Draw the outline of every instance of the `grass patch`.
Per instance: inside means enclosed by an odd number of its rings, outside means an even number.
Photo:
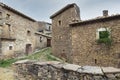
[[[0,60],[0,67],[8,67],[12,65],[12,63],[16,62],[18,60],[16,59],[8,59],[6,60]]]
[[[16,58],[12,59],[0,60],[0,67],[10,67],[12,64],[13,63],[19,60],[23,60],[28,59],[32,60],[45,61],[62,61],[62,60],[52,55],[51,48],[46,48],[42,49],[39,51],[30,55],[26,56],[22,58]]]

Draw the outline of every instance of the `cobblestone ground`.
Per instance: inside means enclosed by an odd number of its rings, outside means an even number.
[[[14,80],[14,75],[13,77],[14,74],[12,69],[0,68],[0,80]]]

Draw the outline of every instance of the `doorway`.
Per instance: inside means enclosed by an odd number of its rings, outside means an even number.
[[[31,44],[26,44],[26,55],[30,55],[28,54],[32,53],[32,49]]]
[[[47,39],[47,47],[51,47],[51,39]]]

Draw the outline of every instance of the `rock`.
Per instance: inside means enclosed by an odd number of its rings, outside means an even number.
[[[106,73],[120,73],[120,69],[112,67],[102,67],[103,72]]]
[[[114,74],[106,74],[106,76],[108,79],[115,80],[116,78]]]
[[[42,65],[53,65],[60,64],[62,62],[54,61],[48,61],[44,62],[37,62],[33,64]]]
[[[81,66],[73,64],[66,64],[62,66],[64,67],[63,68],[67,70],[76,71],[77,71]]]
[[[22,64],[27,63],[31,63],[35,62],[35,60],[31,60],[28,59],[24,60],[16,61],[16,62],[12,64]]]
[[[80,68],[77,70],[77,72],[82,73],[97,74],[103,75],[103,73],[100,67],[94,66],[84,66]]]

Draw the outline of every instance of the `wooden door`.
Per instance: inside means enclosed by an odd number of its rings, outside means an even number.
[[[51,39],[47,39],[47,47],[51,47]]]
[[[31,44],[26,44],[26,55],[29,55],[29,53],[32,53],[32,49]]]

